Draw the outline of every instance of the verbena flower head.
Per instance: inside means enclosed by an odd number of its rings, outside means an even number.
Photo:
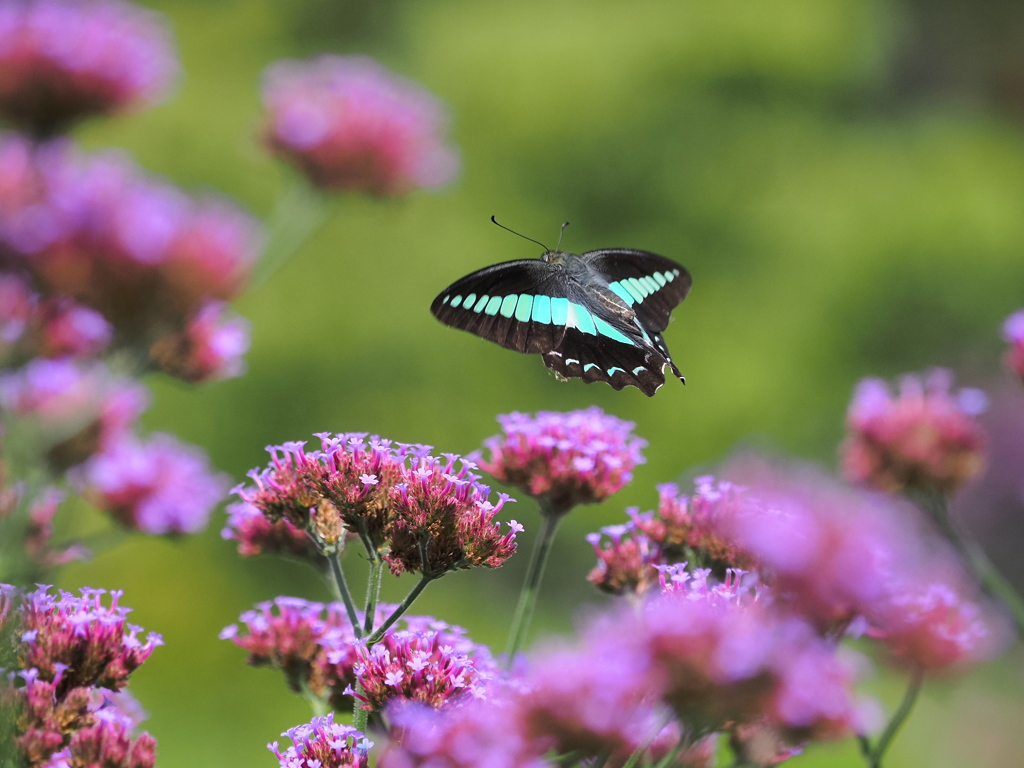
[[[719,521],[719,531],[758,563],[760,576],[770,587],[774,598],[824,631],[842,631],[849,622],[885,600],[892,580],[913,569],[918,558],[917,535],[909,523],[916,518],[912,509],[900,507],[890,497],[844,488],[810,468],[795,469],[763,463],[738,463],[731,471],[742,476],[744,485],[750,487],[746,502]]]
[[[659,689],[647,686],[652,673],[650,656],[616,644],[596,642],[581,646],[550,649],[533,662],[524,681],[524,691],[516,700],[516,728],[543,747],[559,754],[578,752],[586,758],[608,753],[619,756],[628,755],[655,735],[664,718],[652,717]]]
[[[228,478],[211,470],[206,455],[199,448],[181,443],[168,434],[154,434],[145,443],[128,438],[121,440],[86,463],[76,475],[76,485],[90,501],[110,514],[127,528],[154,535],[197,533],[205,528],[213,510],[223,498],[228,488]]]
[[[90,115],[118,112],[160,99],[177,74],[177,65],[168,30],[160,17],[133,4],[119,0],[24,0],[0,6],[0,114],[13,123],[43,137],[69,127],[72,123]]]
[[[1006,353],[1005,358],[1006,364],[1024,384],[1024,308],[1008,316],[1003,325],[1003,336],[1010,346]]]
[[[436,577],[450,570],[478,566],[497,567],[515,551],[514,539],[521,526],[511,522],[509,532],[502,534],[493,518],[509,499],[502,493],[496,505],[487,500],[490,492],[470,470],[474,465],[451,453],[441,458],[431,456],[429,446],[398,444],[373,435],[322,433],[320,449],[306,452],[305,443],[295,442],[267,448],[272,457],[269,467],[248,473],[255,486],[239,486],[234,492],[265,514],[272,523],[285,518],[297,529],[309,531],[324,553],[338,549],[347,530],[354,531],[383,553],[393,573],[412,570]]]
[[[143,639],[141,628],[127,622],[128,608],[119,605],[120,591],[110,591],[109,605],[103,603],[107,590],[82,588],[81,597],[59,590],[54,595],[47,586],[24,595],[21,607],[22,648],[20,654],[22,668],[36,670],[37,679],[51,682],[60,680],[60,691],[86,686],[97,686],[116,691],[126,685],[128,676],[150,656],[154,648],[162,644],[161,636],[150,633]]]
[[[490,452],[490,457],[479,461],[481,468],[502,482],[515,485],[539,500],[545,514],[563,515],[577,505],[601,502],[630,482],[635,465],[645,462],[641,452],[647,442],[632,435],[633,424],[608,415],[595,406],[587,409],[565,413],[542,411],[533,416],[517,412],[497,417],[505,434],[487,439],[483,444]]]
[[[28,282],[20,276],[0,273],[0,360],[13,349],[26,333],[31,319],[34,314],[37,297]]]
[[[666,562],[676,562],[682,559],[693,560],[695,565],[704,565],[720,571],[726,568],[749,568],[755,564],[749,553],[738,548],[735,543],[721,535],[719,522],[732,514],[746,502],[744,488],[727,481],[717,481],[711,476],[702,476],[695,479],[695,492],[689,496],[681,494],[675,484],[658,485],[659,505],[657,512],[640,513],[635,510],[628,511],[634,525],[659,547]]]
[[[973,388],[952,392],[952,377],[948,371],[937,369],[924,376],[907,375],[901,380],[898,393],[894,396],[883,380],[865,379],[858,384],[847,414],[848,434],[841,451],[844,472],[851,481],[865,483],[884,491],[895,492],[905,488],[934,489],[949,493],[982,470],[985,460],[986,434],[975,417],[984,410],[987,400],[983,393]]]
[[[249,322],[243,318],[229,315],[223,302],[210,302],[202,307],[182,331],[161,337],[151,347],[150,356],[163,371],[177,378],[194,383],[238,377],[246,370],[243,355],[249,350]]]
[[[268,744],[268,748],[279,759],[281,768],[365,768],[368,764],[368,752],[372,745],[361,732],[352,727],[334,722],[334,713],[321,717],[314,717],[310,723],[294,727],[281,734],[292,740],[292,745],[281,751],[277,742]]]
[[[445,143],[447,116],[441,103],[414,83],[392,74],[368,57],[323,56],[306,62],[287,60],[273,64],[264,75],[263,99],[267,114],[266,138],[271,150],[298,168],[315,186],[331,191],[362,191],[381,196],[398,196],[418,188],[440,186],[456,173],[459,162],[453,149]]]
[[[658,572],[655,566],[661,561],[661,550],[632,524],[603,527],[599,533],[588,534],[587,540],[593,547],[599,562],[586,578],[601,590],[611,594],[642,594],[658,582]]]
[[[981,605],[970,600],[949,580],[919,580],[894,584],[891,597],[872,616],[872,636],[877,637],[898,660],[909,666],[929,671],[944,670],[953,667],[961,669],[993,655],[1003,644],[1004,627],[991,616],[986,616]]]
[[[48,358],[71,357],[87,359],[97,356],[104,351],[113,339],[113,329],[100,313],[63,297],[56,297],[43,302],[39,306],[35,321],[37,338],[34,345],[38,354]]]
[[[70,759],[69,766],[115,766],[119,768],[152,768],[155,762],[156,740],[146,732],[134,737],[133,732],[135,725],[132,719],[113,706],[97,710],[94,723],[75,732],[71,737],[67,753]]]
[[[125,436],[133,423],[148,405],[148,392],[134,380],[115,375],[101,362],[82,363],[66,358],[52,360],[40,358],[33,360],[20,370],[0,376],[0,407],[22,419],[46,448],[49,462],[60,470],[81,463],[98,451],[109,448]]]
[[[513,768],[542,768],[550,764],[541,757],[545,749],[524,736],[517,726],[514,709],[510,703],[498,700],[487,700],[441,712],[412,702],[390,708],[388,713],[393,726],[391,736],[379,761],[380,768]]]
[[[89,550],[78,544],[71,544],[61,548],[55,548],[52,543],[53,535],[53,520],[59,506],[65,499],[63,492],[51,487],[45,489],[36,496],[29,507],[28,522],[25,530],[23,547],[28,558],[43,571],[66,564],[73,561],[87,559],[90,555]]]
[[[362,708],[372,712],[381,712],[391,703],[397,701],[413,701],[438,709],[449,709],[469,699],[485,697],[488,680],[498,672],[488,651],[474,645],[458,635],[459,644],[453,644],[451,635],[443,624],[437,628],[420,628],[414,631],[408,630],[389,631],[381,641],[369,648],[359,645],[357,661],[354,666],[358,687],[348,691],[362,702]]]
[[[319,564],[323,560],[314,541],[305,530],[296,528],[287,520],[282,518],[272,523],[259,509],[247,502],[241,501],[227,506],[228,521],[221,533],[223,539],[238,541],[238,554],[248,557],[266,552],[287,555]]]
[[[45,295],[69,297],[100,312],[125,343],[151,343],[169,333],[178,333],[211,300],[229,300],[241,291],[258,250],[259,238],[255,221],[224,201],[193,199],[163,181],[143,175],[125,156],[112,152],[81,158],[68,142],[55,142],[37,148],[10,134],[0,140],[0,166],[13,173],[6,187],[0,188],[0,249],[30,272]]]

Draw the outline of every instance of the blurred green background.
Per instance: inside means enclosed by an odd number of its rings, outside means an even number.
[[[167,103],[139,115],[87,124],[77,136],[89,148],[124,146],[146,168],[192,190],[219,190],[263,218],[295,177],[259,147],[260,73],[273,60],[329,52],[368,54],[423,85],[449,103],[464,170],[448,189],[393,202],[347,196],[332,203],[332,217],[285,266],[235,305],[254,325],[246,377],[196,388],[154,377],[155,402],[144,423],[206,447],[216,465],[236,478],[265,461],[264,446],[322,431],[366,431],[466,454],[496,431],[495,415],[513,410],[572,409],[594,404],[632,422],[650,445],[633,484],[604,506],[577,509],[560,534],[534,634],[570,631],[582,605],[602,602],[585,580],[593,558],[583,534],[623,519],[624,506],[654,507],[655,484],[691,476],[747,441],[833,466],[846,405],[856,379],[944,365],[957,369],[960,381],[990,387],[1001,380],[999,324],[1024,298],[1024,8],[991,0],[714,0],[165,0],[147,3],[167,16],[178,41],[185,77]],[[61,585],[122,588],[138,622],[167,640],[133,679],[132,689],[149,711],[162,767],[275,764],[264,745],[311,713],[274,672],[246,668],[243,652],[216,634],[255,602],[283,594],[328,600],[325,585],[300,565],[272,559],[243,560],[218,536],[224,517],[218,513],[205,534],[179,542],[137,538],[61,574]],[[434,322],[427,307],[441,288],[472,270],[503,260],[539,256],[539,249],[490,225],[490,216],[548,243],[568,219],[564,248],[577,252],[616,245],[647,249],[679,260],[693,272],[694,288],[665,335],[688,384],[669,383],[655,396],[553,379],[539,359],[521,356]],[[1024,752],[1024,655],[1018,652],[962,678],[933,682],[891,753],[890,766],[1015,766]],[[466,625],[476,639],[502,647],[527,557],[521,555],[500,571],[456,573],[431,586],[415,610]],[[977,517],[1017,563],[1020,529],[1003,525],[1013,504]],[[861,765],[850,744],[813,748],[793,765]],[[899,676],[877,669],[867,686],[892,707],[903,689]],[[538,525],[535,510],[525,501],[510,509],[528,528],[523,553]],[[1024,410],[1024,392],[1010,392],[1007,407]],[[409,584],[388,583],[388,596],[398,598]]]

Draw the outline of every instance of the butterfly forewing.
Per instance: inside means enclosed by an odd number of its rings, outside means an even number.
[[[630,249],[603,249],[583,253],[581,258],[608,283],[610,288],[632,308],[646,331],[651,332],[663,332],[668,324],[671,312],[686,296],[692,284],[691,276],[686,269],[674,261],[645,251]]]
[[[564,299],[566,291],[554,268],[543,261],[530,259],[501,263],[475,272],[453,283],[434,300],[430,311],[443,323],[475,334],[510,349],[525,353],[542,353],[550,351],[559,344],[564,334],[564,325],[552,325],[551,298]]]

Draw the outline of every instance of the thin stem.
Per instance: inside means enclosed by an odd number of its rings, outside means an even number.
[[[423,574],[417,585],[413,588],[402,602],[374,632],[367,638],[366,643],[367,648],[371,647],[382,640],[386,632],[408,609],[423,591],[429,583],[439,577],[429,574]]]
[[[340,563],[340,552],[327,556],[333,578],[332,582],[337,595],[343,602],[354,633],[357,639],[362,638],[363,634],[358,618],[358,614]]]
[[[638,746],[623,765],[622,768],[634,768],[639,762],[641,758],[671,721],[673,716],[668,715],[663,718],[659,727],[653,730],[645,741]],[[674,757],[687,739],[685,733],[679,741],[676,747],[670,754]],[[671,763],[666,763],[662,760],[659,764],[669,765]]]
[[[327,217],[329,198],[312,187],[302,179],[298,179],[279,196],[267,221],[268,240],[262,256],[253,273],[249,288],[256,288],[264,282],[296,252],[302,247]]]
[[[362,733],[366,735],[368,721],[370,712],[362,708],[363,702],[358,695],[354,697],[353,712],[353,726]],[[364,688],[357,678],[356,687],[356,693],[360,695],[364,693]]]
[[[1024,636],[1024,600],[1013,585],[998,571],[978,544],[967,535],[958,530],[951,517],[946,496],[939,491],[919,491],[909,495],[920,506],[931,515],[948,541],[954,546],[986,593],[1001,602],[1010,613],[1019,633]]]
[[[370,564],[370,572],[367,587],[366,603],[364,625],[364,632],[367,636],[372,633],[381,585],[383,571],[385,564],[379,557],[375,561]]]
[[[873,750],[868,749],[868,756],[870,768],[881,768],[883,758],[885,753],[909,715],[917,699],[924,680],[924,672],[922,668],[918,667],[912,671],[910,680],[902,701],[899,707],[890,720],[885,730]],[[862,752],[864,748],[862,744]]]
[[[545,567],[550,553],[553,540],[563,516],[551,514],[542,507],[542,528],[534,548],[511,628],[507,652],[507,665],[511,668],[516,655],[523,643],[529,629]]]
[[[310,690],[307,684],[302,683],[302,695],[310,705],[315,717],[321,717],[327,714],[330,710],[326,697],[318,696]]]

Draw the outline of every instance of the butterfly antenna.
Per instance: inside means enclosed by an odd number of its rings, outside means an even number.
[[[492,214],[491,219],[492,223],[522,238],[539,245],[545,249],[545,251],[550,251],[549,247],[538,241],[528,237],[497,222],[496,217]]]
[[[556,246],[556,250],[560,250],[560,245],[565,228],[569,227],[569,221],[565,221],[561,226],[557,245]]]

